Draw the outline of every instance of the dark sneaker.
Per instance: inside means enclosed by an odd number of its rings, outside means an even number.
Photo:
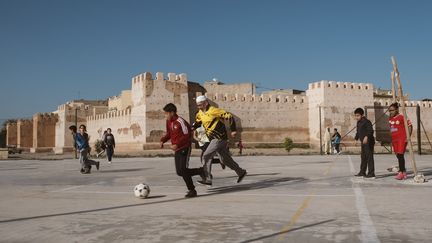
[[[185,198],[190,198],[197,197],[197,193],[196,190],[192,190],[188,191],[188,192],[185,196]]]
[[[376,179],[375,174],[369,174],[364,177],[366,179]]]
[[[247,174],[247,172],[245,169],[241,175],[239,175],[237,182],[238,183],[240,183]]]
[[[197,183],[202,185],[211,186],[212,186],[212,182],[211,181],[203,180],[198,180]]]
[[[96,169],[99,170],[100,164],[100,162],[96,162]]]
[[[359,173],[353,176],[358,177],[365,177],[366,175],[367,174]]]
[[[82,168],[81,167],[80,173],[84,174],[85,170]]]
[[[220,164],[223,170],[225,170],[226,166],[226,165],[221,162]]]
[[[201,171],[200,176],[202,181],[205,181],[206,179],[204,170],[201,166]]]

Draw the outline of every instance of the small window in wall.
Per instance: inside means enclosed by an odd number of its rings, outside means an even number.
[[[347,88],[347,86],[345,85],[342,87]]]
[[[339,84],[336,84],[336,88],[339,88]]]
[[[354,85],[351,85],[351,89],[354,89]]]
[[[331,84],[329,82],[328,87],[331,87]]]
[[[367,91],[368,87],[368,86],[366,86],[365,88]]]
[[[358,86],[359,91],[361,88],[361,86]]]
[[[279,98],[276,98],[276,102],[279,102]]]

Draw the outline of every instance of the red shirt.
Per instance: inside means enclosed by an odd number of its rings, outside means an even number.
[[[403,115],[399,114],[394,117],[389,118],[390,129],[391,133],[392,141],[405,141],[407,140],[406,135],[406,130],[404,124],[404,119]],[[411,122],[412,121],[408,120],[408,126],[411,126]]]
[[[177,147],[176,151],[186,148],[190,146],[191,146],[192,136],[191,137],[192,132],[191,127],[188,122],[187,122],[182,118],[178,116],[174,116],[171,120],[167,120],[166,123],[166,132],[165,136],[162,137],[160,141],[164,143],[170,140],[173,145],[177,145]]]

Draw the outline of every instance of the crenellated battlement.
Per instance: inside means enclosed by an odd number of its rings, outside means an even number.
[[[217,93],[213,94],[207,93],[204,95],[212,101],[216,102],[247,102],[252,103],[257,102],[266,103],[297,103],[302,104],[307,102],[307,97],[304,95],[283,95],[263,94],[259,95],[251,94],[236,94],[238,93],[230,94],[231,93],[220,94]],[[201,95],[200,93],[196,96]]]
[[[432,101],[405,101],[405,105],[408,107],[414,107],[418,105],[422,108],[432,108]],[[392,99],[389,99],[382,98],[378,99],[374,99],[374,104],[380,106],[388,106],[392,104]]]
[[[177,82],[181,82],[186,83],[188,80],[187,75],[186,73],[182,73],[177,75],[176,73],[169,73],[168,72],[167,77],[165,80],[164,73],[160,72],[157,72],[154,80],[152,74],[149,72],[144,72],[132,78],[132,85],[135,85],[145,81],[153,81],[151,80],[158,81],[164,81]]]
[[[310,83],[308,87],[309,90],[318,89],[342,89],[361,90],[373,90],[373,84],[369,83],[365,83],[347,82],[339,82],[335,81],[321,80],[321,81]]]
[[[106,113],[89,116],[87,116],[87,121],[93,121],[109,119],[126,117],[130,117],[131,113],[131,109],[129,108],[130,109],[121,110],[117,110],[106,112]]]
[[[39,122],[57,122],[58,120],[58,115],[54,113],[37,113],[33,116],[33,120],[35,120],[35,119]]]

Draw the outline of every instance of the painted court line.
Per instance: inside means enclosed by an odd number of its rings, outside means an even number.
[[[260,194],[256,193],[238,193],[235,195],[242,196],[264,197],[270,197],[268,196],[275,197],[353,197],[356,195],[352,194],[289,194],[279,193],[275,194],[261,193]],[[133,193],[132,190],[130,192],[122,191],[72,191],[72,190],[54,191],[52,192],[61,193],[70,193],[81,194],[79,193],[88,194],[129,194]],[[158,194],[173,195],[184,195],[184,193],[170,192],[162,192]],[[199,195],[210,195],[213,193],[203,193]]]
[[[360,223],[361,233],[361,241],[364,243],[379,243],[380,241],[377,236],[376,229],[371,218],[368,210],[366,204],[364,195],[361,188],[358,183],[353,180],[351,180],[356,199],[356,206],[358,213]],[[348,155],[349,164],[351,173],[354,174],[355,172],[354,166],[352,161],[351,156]]]

